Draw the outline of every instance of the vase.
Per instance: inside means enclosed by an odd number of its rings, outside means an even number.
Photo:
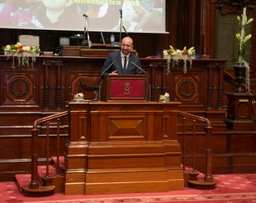
[[[245,83],[246,73],[246,66],[245,68],[244,64],[240,63],[236,63],[238,64],[235,64],[234,68],[233,66],[235,73],[235,78],[239,86],[235,91],[236,92],[245,92],[245,91],[242,87],[241,85],[244,81]]]

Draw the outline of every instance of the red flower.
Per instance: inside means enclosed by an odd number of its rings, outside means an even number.
[[[22,52],[22,48],[24,47],[20,46],[19,48],[19,52]]]

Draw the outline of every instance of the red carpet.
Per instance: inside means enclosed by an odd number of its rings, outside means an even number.
[[[214,179],[218,181],[215,189],[209,190],[199,190],[190,188],[186,188],[180,191],[172,191],[164,193],[149,193],[106,195],[93,195],[89,196],[81,195],[71,195],[55,194],[51,196],[47,197],[36,198],[23,196],[20,192],[16,182],[0,182],[0,202],[3,203],[168,203],[172,202],[177,203],[256,203],[256,174],[230,174],[228,175],[214,175]]]

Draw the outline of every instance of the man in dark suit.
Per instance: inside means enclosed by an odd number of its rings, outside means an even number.
[[[114,75],[133,74],[141,74],[141,68],[140,70],[141,65],[139,57],[130,52],[133,50],[133,40],[129,37],[125,37],[122,39],[121,46],[121,51],[115,52],[111,52],[108,56],[101,71],[101,78],[105,78],[108,75]]]

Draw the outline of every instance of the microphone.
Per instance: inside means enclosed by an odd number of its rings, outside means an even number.
[[[129,35],[127,31],[124,26],[122,26],[127,36],[129,37]]]
[[[122,9],[119,10],[120,14],[120,18],[122,18]]]
[[[147,72],[143,70],[143,69],[133,62],[131,60],[131,64],[132,64],[142,71],[143,72],[150,78],[150,77]]]
[[[85,14],[82,15],[87,18],[88,16]]]
[[[115,63],[114,61],[101,73],[100,78],[101,78],[106,71]]]

